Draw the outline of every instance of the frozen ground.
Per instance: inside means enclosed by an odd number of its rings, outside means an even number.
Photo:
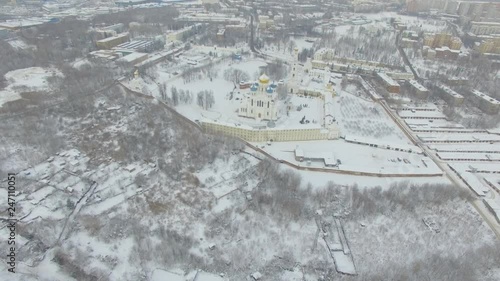
[[[47,78],[60,75],[62,74],[55,69],[36,67],[32,67],[30,68],[20,69],[9,72],[5,74],[5,77],[8,82],[8,86],[2,90],[0,90],[0,106],[10,101],[16,100],[21,98],[21,93],[26,92],[39,92],[48,91],[50,88]]]
[[[400,129],[386,113],[380,104],[361,98],[347,92],[340,92],[338,96],[334,98],[335,118],[339,126],[342,135],[350,135],[364,137],[369,137],[396,143],[411,144]]]
[[[381,266],[378,255],[386,261],[394,261],[394,269],[436,255],[440,256],[450,247],[457,255],[470,248],[491,247],[492,236],[472,210],[465,208],[466,203],[456,197],[432,203],[442,186],[426,186],[429,196],[422,193],[407,196],[381,193],[401,189],[403,193],[414,183],[445,183],[446,178],[390,179],[340,175],[302,171],[296,173],[285,166],[259,160],[250,152],[224,146],[232,140],[222,138],[218,143],[204,142],[220,138],[202,135],[193,128],[178,124],[165,109],[151,101],[117,91],[86,101],[94,114],[77,118],[66,130],[76,128],[66,145],[71,147],[51,154],[31,167],[16,170],[21,193],[18,197],[18,211],[19,272],[13,277],[0,270],[0,280],[29,281],[38,279],[54,281],[93,280],[147,280],[156,279],[220,281],[249,279],[250,274],[260,272],[265,280],[318,280],[324,276],[338,277],[333,260],[322,238],[322,230],[316,220],[332,221],[335,214],[342,221],[359,277],[345,278],[378,279],[374,275]],[[441,226],[441,234],[433,233],[422,221],[422,215],[437,217],[439,225],[447,222],[437,214],[444,214],[452,219],[449,225]],[[339,144],[340,153],[347,163],[351,154],[359,161],[363,156]],[[217,153],[212,160],[201,163],[202,158],[188,159],[208,152]],[[374,153],[384,163],[394,155]],[[5,227],[0,232],[0,243],[4,243],[8,233]],[[325,151],[329,146],[314,145],[310,150]],[[414,245],[411,258],[402,259]],[[407,209],[412,203],[419,207],[413,211]],[[482,277],[490,271],[481,267]],[[19,142],[12,136],[8,137],[13,142]],[[402,237],[394,237],[398,231]],[[383,251],[381,244],[389,250]]]
[[[348,143],[343,140],[334,140],[330,141],[287,142],[276,142],[269,146],[265,144],[256,144],[264,150],[279,159],[304,167],[325,168],[324,162],[320,159],[313,161],[309,164],[295,160],[294,148],[298,147],[303,151],[306,157],[316,158],[333,156],[335,160],[340,159],[341,163],[338,168],[331,168],[335,170],[352,171],[387,174],[399,174],[402,176],[410,174],[438,174],[442,171],[427,157],[412,153],[401,152],[379,148],[375,148],[363,145]]]
[[[200,120],[204,118],[236,124],[242,124],[250,126],[265,126],[267,122],[257,122],[252,119],[239,117],[237,111],[248,90],[241,90],[232,83],[223,78],[224,70],[230,67],[249,73],[250,81],[258,78],[262,72],[262,67],[266,66],[266,61],[254,59],[251,59],[240,62],[226,61],[214,67],[218,74],[216,78],[210,79],[202,74],[200,80],[193,81],[185,83],[181,77],[168,80],[168,86],[170,91],[173,86],[178,90],[189,91],[195,97],[198,92],[202,90],[210,90],[214,92],[215,103],[213,107],[205,111],[194,102],[190,104],[181,104],[176,107],[178,112],[192,120]],[[276,122],[277,127],[287,128],[320,127],[323,122],[323,111],[324,109],[322,100],[315,98],[309,98],[292,95],[290,99],[292,109],[287,113],[282,103],[278,104],[279,118]],[[136,81],[127,82],[136,90],[141,88],[142,83],[140,79],[135,79]],[[309,123],[307,124],[299,124],[304,116]],[[163,82],[160,78],[159,83]],[[297,110],[300,105],[301,109]]]

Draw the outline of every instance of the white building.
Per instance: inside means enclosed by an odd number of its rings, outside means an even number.
[[[299,52],[298,48],[294,48],[294,59],[292,65],[291,73],[291,77],[288,82],[288,86],[290,93],[298,93],[300,86],[301,82],[300,82],[304,73],[304,68],[303,66],[299,64],[298,58],[298,54]]]
[[[471,22],[471,25],[470,32],[476,35],[483,35],[496,34],[500,33],[500,23],[496,22]]]
[[[250,87],[250,91],[242,101],[239,110],[238,115],[243,117],[252,118],[258,120],[277,120],[278,117],[277,112],[277,95],[276,91],[277,85],[273,83],[270,83],[270,78],[264,74],[259,78],[258,82],[256,82]]]

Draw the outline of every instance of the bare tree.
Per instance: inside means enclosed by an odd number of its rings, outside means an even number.
[[[239,69],[233,68],[229,68],[224,71],[224,79],[231,82],[236,86],[238,84],[242,81],[248,80],[250,77],[248,73]]]

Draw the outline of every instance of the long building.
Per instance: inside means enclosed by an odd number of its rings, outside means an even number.
[[[464,97],[460,94],[448,87],[444,85],[437,85],[439,96],[449,104],[453,106],[458,106],[462,105],[464,101]]]
[[[496,114],[499,112],[500,108],[500,101],[497,100],[481,92],[476,90],[473,90],[469,93],[471,93],[474,100],[476,101],[479,108],[486,113],[491,114]]]
[[[476,35],[485,35],[496,34],[500,34],[500,23],[498,22],[471,22],[471,25],[470,32]]]
[[[400,85],[393,79],[385,73],[379,72],[377,73],[377,77],[381,83],[383,83],[386,89],[389,93],[396,94],[400,92]]]
[[[419,83],[415,80],[409,80],[408,83],[409,84],[411,93],[420,99],[427,99],[430,93],[428,89]]]
[[[324,140],[333,139],[337,139],[340,137],[340,133],[338,129],[337,130],[321,128],[304,128],[300,129],[286,128],[281,129],[279,128],[275,128],[257,129],[245,126],[238,126],[234,124],[219,122],[208,120],[201,121],[202,128],[208,133],[223,134],[228,136],[240,138],[247,141],[254,142],[258,142],[273,141],[277,142],[296,141]]]
[[[129,41],[129,33],[122,33],[115,36],[110,37],[100,40],[97,41],[96,44],[99,49],[110,49],[117,46],[121,44]]]
[[[487,39],[480,43],[480,44],[477,49],[480,53],[485,54],[500,54],[500,37],[496,38],[491,38]]]
[[[424,37],[424,46],[429,46],[430,48],[447,47],[453,50],[460,50],[462,46],[462,42],[460,38],[452,36],[451,34],[445,33],[441,33],[439,34],[429,34]]]

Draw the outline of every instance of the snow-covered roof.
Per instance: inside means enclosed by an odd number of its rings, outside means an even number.
[[[379,72],[376,74],[386,83],[391,86],[399,86],[399,84],[389,76],[385,73]]]
[[[418,90],[419,91],[423,92],[428,91],[428,89],[419,83],[415,80],[410,80],[409,82],[411,86],[412,86]]]
[[[298,147],[295,149],[295,156],[298,157],[304,157],[305,155],[303,150]]]
[[[447,94],[455,98],[463,98],[463,96],[459,94],[450,88],[444,85],[438,85],[438,89],[439,88],[445,92]]]
[[[370,144],[375,145],[379,147],[388,147],[405,151],[411,151],[417,153],[422,153],[422,150],[418,147],[416,146],[399,143],[392,143],[375,139],[374,139],[363,137],[347,135],[345,137],[345,141],[357,143]]]
[[[469,172],[459,172],[459,174],[463,181],[479,196],[485,196],[486,193],[489,192],[489,188],[484,185],[475,175]]]
[[[460,50],[453,50],[451,49],[447,46],[444,46],[440,47],[434,49],[437,51],[445,51],[453,53],[458,53],[456,54],[460,53]]]
[[[439,111],[433,111],[413,110],[400,110],[399,112],[398,110],[398,115],[403,118],[422,118],[437,119],[435,118],[442,119],[446,119],[446,116]]]
[[[262,274],[259,272],[254,272],[256,273],[252,273],[251,276],[254,280],[260,280],[262,278]]]
[[[433,133],[420,133],[416,135],[423,141],[426,142],[457,142],[455,143],[464,142],[500,142],[500,137],[499,135],[484,133],[478,133],[470,134],[466,133],[456,134],[452,133],[448,134],[443,133],[439,134]]]
[[[134,52],[130,54],[121,58],[120,60],[123,61],[128,62],[132,62],[138,59],[143,58],[148,56],[148,54],[144,53],[136,52]]]
[[[98,42],[107,42],[115,40],[115,39],[125,37],[129,35],[129,33],[127,32],[123,33],[122,33],[112,37],[105,38],[101,40],[97,41]]]
[[[489,103],[494,104],[500,104],[500,101],[497,100],[477,90],[474,90],[470,92],[472,93],[472,94],[480,98]]]

